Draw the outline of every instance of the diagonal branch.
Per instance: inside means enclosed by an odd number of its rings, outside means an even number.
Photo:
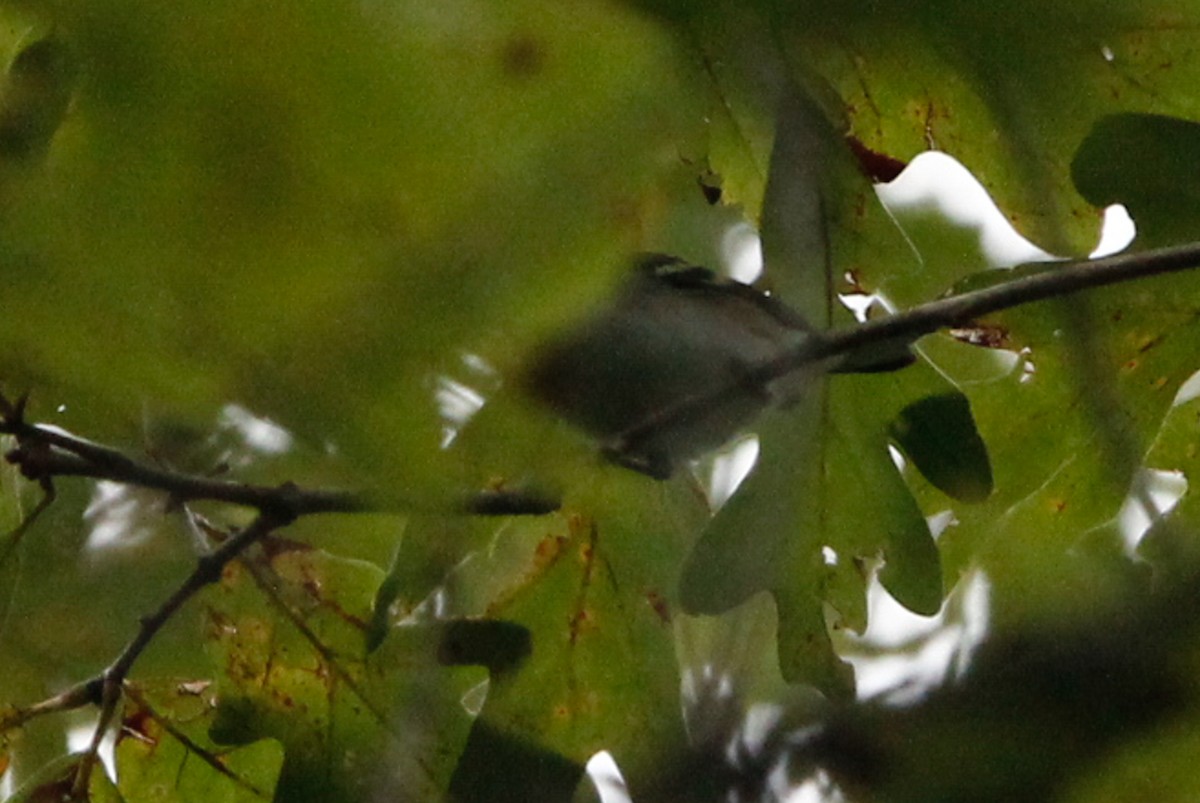
[[[81,760],[75,778],[75,792],[82,793],[86,788],[87,780],[95,763],[101,742],[111,723],[121,698],[123,684],[134,664],[158,633],[183,605],[204,587],[217,581],[226,565],[248,547],[279,527],[285,526],[296,518],[285,514],[263,512],[250,524],[210,553],[201,557],[191,574],[159,607],[155,612],[141,619],[138,632],[111,664],[97,676],[74,688],[90,692],[89,702],[99,703],[101,710],[91,744]]]
[[[868,345],[898,340],[912,341],[941,329],[963,326],[985,315],[1026,304],[1132,280],[1192,269],[1200,266],[1200,241],[1187,244],[1146,251],[1120,254],[1100,259],[1061,263],[1042,272],[1010,280],[994,286],[929,302],[884,318],[869,321],[859,326],[828,332],[809,348],[784,355],[762,366],[754,375],[758,381],[769,381],[812,361],[849,352]]]
[[[638,446],[675,423],[707,407],[714,406],[751,390],[755,391],[796,370],[842,355],[863,350],[875,345],[911,342],[939,330],[963,326],[985,315],[1029,303],[1132,280],[1200,267],[1200,241],[1177,246],[1117,255],[1101,259],[1066,262],[1037,274],[1016,278],[994,286],[928,302],[889,316],[815,335],[743,375],[738,381],[680,399],[627,429],[612,447],[619,452],[636,452]]]
[[[183,745],[189,755],[194,755],[216,772],[224,776],[238,786],[260,799],[267,800],[270,796],[247,779],[230,769],[222,760],[223,756],[214,754],[193,740],[185,733],[174,725],[170,718],[162,715],[151,706],[145,696],[132,684],[126,683],[123,690],[126,696],[139,706],[161,728]]]

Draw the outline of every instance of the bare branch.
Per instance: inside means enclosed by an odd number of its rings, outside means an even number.
[[[78,476],[133,485],[165,492],[175,505],[200,500],[218,501],[293,517],[325,513],[397,512],[413,511],[455,513],[478,515],[542,515],[558,509],[558,500],[527,490],[487,490],[465,493],[459,498],[440,505],[380,502],[350,491],[304,488],[291,484],[266,486],[179,472],[136,461],[116,449],[77,437],[62,430],[24,422],[22,414],[23,404],[14,405],[5,400],[0,405],[0,432],[15,435],[19,444],[5,455],[6,460],[19,467],[26,478],[46,484],[53,477]]]
[[[23,708],[11,708],[0,713],[0,733],[21,727],[29,721],[43,715],[78,709],[96,703],[98,699],[98,685],[94,678],[84,682],[76,684],[61,692],[46,699]]]
[[[830,331],[810,338],[748,372],[737,382],[682,399],[627,429],[611,448],[619,452],[636,452],[637,446],[677,421],[708,406],[715,405],[752,389],[761,388],[798,369],[871,346],[900,341],[911,342],[941,329],[960,327],[985,315],[1025,304],[1127,281],[1196,268],[1200,263],[1200,241],[1166,248],[1117,255],[1101,259],[1062,263],[1043,272],[1010,280],[995,286],[932,301],[892,315],[855,326]]]
[[[1080,291],[1167,273],[1193,269],[1200,265],[1200,242],[1153,250],[1121,254],[1101,259],[1062,263],[1043,272],[1010,280],[994,286],[929,302],[899,313],[854,327],[827,333],[811,356],[786,355],[763,366],[755,375],[761,379],[772,379],[810,361],[848,352],[868,344],[904,339],[912,341],[941,329],[963,326],[985,315],[1025,304],[1073,294]]]

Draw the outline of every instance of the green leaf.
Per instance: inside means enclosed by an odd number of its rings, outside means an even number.
[[[446,670],[435,663],[439,629],[410,629],[387,640],[368,660],[364,650],[364,632],[380,571],[372,565],[343,559],[281,539],[271,539],[265,560],[250,565],[231,564],[224,574],[218,594],[209,600],[208,631],[210,651],[218,666],[216,718],[210,732],[218,744],[246,744],[265,738],[278,739],[285,751],[276,795],[291,800],[355,800],[390,789],[403,789],[429,800],[445,787],[459,746],[465,741],[470,718],[457,702],[482,674],[477,670]]]
[[[637,241],[643,205],[653,203],[660,177],[677,169],[670,152],[689,108],[674,45],[660,28],[617,6],[591,4],[574,9],[532,0],[497,7],[467,0],[429,10],[412,4],[335,4],[282,10],[230,2],[159,6],[101,1],[57,7],[50,24],[82,65],[69,115],[53,139],[44,167],[15,176],[6,186],[0,304],[22,312],[0,321],[5,379],[52,401],[77,400],[55,423],[133,442],[143,413],[201,427],[233,400],[279,423],[325,458],[335,451],[357,484],[412,504],[456,489],[460,476],[439,448],[442,424],[430,387],[476,338],[490,343],[490,361],[512,363],[531,340],[601,291]]]
[[[529,631],[533,652],[515,667],[493,672],[491,686],[455,776],[454,787],[469,799],[520,799],[526,778],[506,762],[521,760],[523,767],[543,767],[544,793],[569,797],[586,761],[601,748],[612,752],[634,794],[655,782],[663,760],[685,744],[678,712],[679,677],[675,657],[672,618],[678,607],[675,594],[679,564],[695,530],[708,514],[704,502],[683,478],[661,484],[623,469],[606,467],[593,470],[587,483],[576,486],[559,513],[537,520],[518,519],[505,526],[486,560],[481,557],[449,584],[451,610],[497,617]],[[517,570],[503,568],[515,557]]]
[[[934,486],[956,499],[966,502],[981,502],[989,496],[993,489],[991,469],[986,447],[979,435],[966,397],[958,392],[922,399],[906,406],[891,424],[890,433],[905,454]]]
[[[1194,350],[1200,283],[1192,273],[1088,292],[1067,300],[1033,304],[988,317],[980,323],[1022,352],[1021,369],[998,381],[964,384],[980,433],[988,445],[995,473],[995,493],[981,506],[952,506],[956,522],[938,542],[950,577],[972,566],[982,566],[995,584],[997,620],[1012,621],[1068,609],[1083,614],[1095,600],[1124,590],[1123,570],[1113,562],[1123,548],[1109,529],[1106,558],[1079,547],[1082,533],[1104,526],[1119,512],[1145,454],[1180,386],[1199,366]],[[922,491],[923,503],[931,513],[945,505]]]
[[[274,799],[274,787],[284,758],[281,744],[266,740],[233,749],[217,747],[207,735],[216,715],[217,705],[212,684],[206,681],[178,682],[136,687],[124,709],[115,751],[118,790],[128,800],[189,803],[193,801],[261,801]]]
[[[762,450],[756,468],[702,536],[685,567],[682,594],[686,609],[709,614],[727,610],[755,593],[768,590],[775,595],[780,611],[780,655],[785,677],[844,695],[852,690],[849,669],[833,653],[826,629],[826,603],[832,608],[832,625],[861,631],[866,625],[865,590],[871,568],[883,558],[882,582],[899,601],[917,612],[933,614],[943,601],[938,555],[924,518],[887,452],[889,412],[922,391],[945,392],[944,381],[928,368],[915,367],[895,376],[836,376],[810,389],[811,397],[768,421],[760,431]]]
[[[682,596],[686,609],[709,613],[724,611],[760,591],[772,591],[779,607],[782,670],[787,680],[807,682],[844,697],[853,689],[849,668],[834,655],[825,624],[861,630],[866,625],[865,583],[874,564],[884,558],[883,582],[902,603],[920,612],[936,612],[943,595],[937,552],[923,516],[886,450],[890,421],[912,400],[945,393],[953,388],[928,367],[914,367],[895,375],[812,377],[801,401],[758,428],[763,450],[753,473],[701,537],[684,571]],[[912,256],[907,244],[815,104],[795,89],[783,99],[763,214],[763,245],[768,279],[783,299],[799,307],[818,326],[849,318],[836,299],[841,275],[863,254],[888,242],[898,262]]]
[[[1094,243],[1099,219],[1088,203],[1071,191],[1067,170],[1072,154],[1094,120],[1118,110],[1168,104],[1184,113],[1196,114],[1194,61],[1184,55],[1190,47],[1183,29],[1168,21],[1186,19],[1195,10],[1191,2],[1161,2],[1048,4],[1017,0],[984,6],[941,1],[852,9],[840,5],[834,14],[821,3],[807,4],[787,15],[786,26],[794,37],[791,51],[829,81],[844,103],[852,134],[871,149],[904,160],[929,147],[947,151],[964,163],[982,182],[1019,230],[1051,253],[1086,253]]]

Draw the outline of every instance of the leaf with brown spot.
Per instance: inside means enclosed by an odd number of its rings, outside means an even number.
[[[410,628],[401,634],[389,633],[368,659],[364,648],[365,626],[382,573],[371,564],[336,557],[318,549],[288,549],[230,570],[209,598],[209,651],[218,668],[215,689],[217,704],[210,735],[219,744],[243,744],[268,737],[282,743],[286,757],[279,775],[278,794],[289,799],[356,800],[394,788],[420,789],[430,796],[445,786],[454,762],[443,750],[446,740],[465,740],[469,719],[456,701],[479,679],[480,670],[445,668],[438,663],[439,627]]]
[[[533,652],[515,672],[493,673],[489,694],[455,777],[461,800],[524,799],[524,780],[541,778],[543,800],[570,799],[585,762],[600,748],[612,751],[634,793],[655,779],[659,759],[684,745],[676,695],[678,681],[672,628],[664,626],[679,565],[693,528],[708,514],[703,502],[682,478],[663,485],[621,468],[603,467],[589,470],[588,479],[565,499],[561,512],[541,520],[514,521],[504,529],[486,561],[466,566],[449,586],[466,590],[476,586],[470,579],[486,576],[520,556],[538,572],[509,570],[520,581],[517,586],[495,589],[492,601],[471,592],[447,600],[454,611],[469,615],[472,605],[529,629]],[[553,534],[557,559],[548,565],[541,554],[548,532]],[[646,588],[657,589],[657,604],[648,604]],[[546,765],[564,770],[544,776]],[[480,776],[492,780],[480,786]]]

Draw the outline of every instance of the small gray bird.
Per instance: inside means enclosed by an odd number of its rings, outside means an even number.
[[[867,359],[852,354],[802,368],[765,382],[753,380],[751,372],[815,335],[800,313],[759,290],[669,255],[649,254],[638,257],[632,275],[621,285],[612,303],[538,349],[523,379],[532,395],[566,420],[598,439],[606,455],[620,464],[659,479],[668,478],[679,464],[721,446],[769,407],[785,405],[796,399],[816,371],[863,372],[893,370],[913,362],[909,348]]]

